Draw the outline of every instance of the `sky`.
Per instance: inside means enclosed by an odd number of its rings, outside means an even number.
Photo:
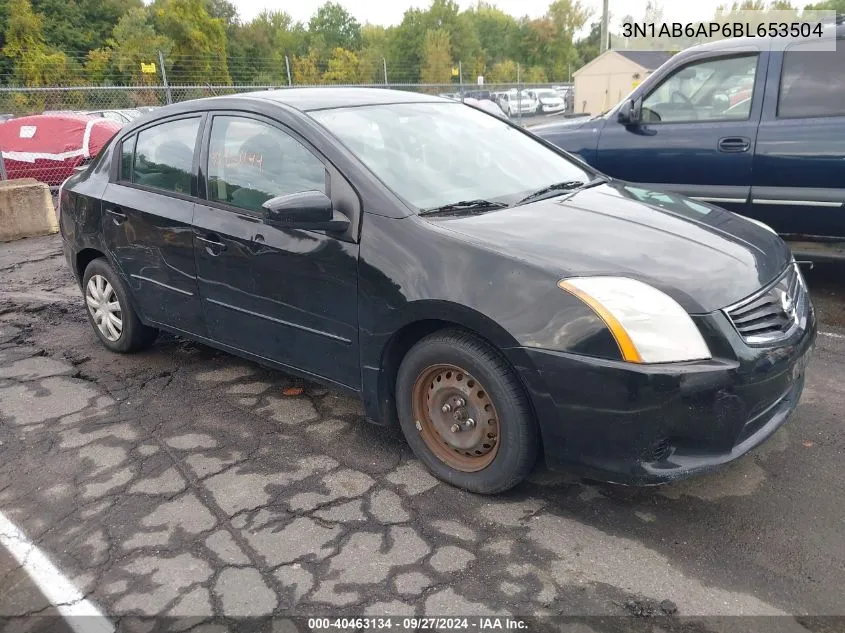
[[[362,23],[367,22],[388,26],[398,24],[406,10],[411,7],[424,8],[430,5],[430,0],[337,0]],[[243,20],[248,21],[265,9],[286,11],[297,21],[307,22],[316,10],[326,0],[285,0],[274,2],[270,0],[233,0]],[[664,21],[686,23],[711,18],[719,5],[730,4],[730,0],[664,0],[660,3],[664,11]],[[487,0],[502,10],[517,17],[528,15],[533,18],[544,14],[551,0]],[[609,0],[612,30],[625,14],[629,14],[641,20],[648,0]],[[594,16],[599,17],[602,7],[602,0],[581,0],[584,5],[593,10]],[[457,0],[462,9],[472,6],[476,0]],[[794,5],[801,6],[808,3],[799,1]]]

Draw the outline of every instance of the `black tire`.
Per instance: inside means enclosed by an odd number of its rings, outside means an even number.
[[[501,354],[479,337],[461,330],[443,330],[427,336],[412,347],[403,358],[397,374],[396,387],[396,401],[400,425],[408,443],[416,455],[437,478],[456,486],[476,493],[491,494],[505,491],[520,483],[532,470],[536,462],[539,449],[539,436],[537,426],[525,392],[513,370]],[[450,466],[431,449],[417,425],[414,412],[415,385],[432,366],[453,365],[462,368],[479,381],[497,412],[498,422],[498,445],[492,461],[481,469],[474,472],[466,472]]]
[[[134,352],[150,346],[155,340],[158,334],[158,330],[144,325],[138,317],[129,299],[129,292],[122,280],[105,258],[97,258],[89,263],[83,274],[82,291],[89,322],[95,333],[106,348],[113,352],[124,353]],[[119,305],[119,313],[122,324],[116,339],[112,340],[103,332],[95,319],[93,310],[88,301],[89,284],[96,275],[95,284],[99,279],[104,278],[110,286]]]

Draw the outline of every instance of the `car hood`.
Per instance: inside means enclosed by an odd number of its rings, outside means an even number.
[[[543,267],[556,276],[614,275],[635,278],[659,288],[674,298],[690,313],[707,313],[730,305],[746,297],[777,277],[790,261],[791,255],[783,241],[772,231],[747,219],[717,207],[672,194],[660,193],[615,181],[563,196],[472,216],[443,216],[431,219],[443,228],[459,233],[462,237],[513,258]]]

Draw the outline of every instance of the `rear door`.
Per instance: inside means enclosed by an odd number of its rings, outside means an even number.
[[[790,45],[784,52],[773,53],[765,101],[754,160],[751,215],[767,223],[780,233],[795,236],[806,235],[845,238],[845,99],[845,40],[839,39],[836,51],[812,51],[807,43]]]
[[[750,191],[752,164],[762,103],[768,53],[747,50],[715,53],[694,59],[672,71],[644,97],[642,107],[643,121],[634,125],[625,125],[611,118],[601,130],[595,164],[598,169],[612,176],[722,205],[733,210],[742,210],[747,203]]]
[[[194,114],[151,124],[123,140],[120,149],[120,166],[103,194],[103,233],[106,246],[132,291],[136,306],[145,320],[203,336],[206,332],[197,285],[191,225],[197,188],[196,165],[198,158],[198,139],[203,118]]]

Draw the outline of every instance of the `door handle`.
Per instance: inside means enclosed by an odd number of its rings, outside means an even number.
[[[127,220],[127,215],[124,213],[113,208],[107,208],[106,212],[112,219],[115,225],[119,225]]]
[[[718,149],[723,152],[732,153],[745,152],[749,150],[750,146],[750,139],[743,137],[726,137],[719,140],[718,145]]]
[[[226,249],[226,244],[220,240],[218,236],[212,234],[206,237],[196,236],[196,239],[206,244],[206,251],[212,255],[217,255]]]

